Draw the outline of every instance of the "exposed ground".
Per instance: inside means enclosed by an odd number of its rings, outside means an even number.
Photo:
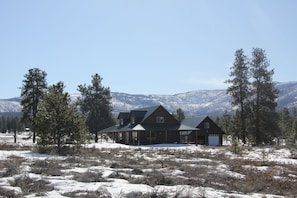
[[[18,144],[11,143],[14,137],[6,134],[1,136],[0,155],[0,196],[5,197],[83,197],[87,198],[98,197],[230,197],[295,197],[297,193],[297,160],[293,159],[289,150],[281,147],[267,147],[263,148],[251,147],[236,148],[231,146],[217,147],[210,147],[190,145],[177,145],[129,146],[104,142],[87,145],[79,151],[74,151],[72,156],[45,155],[37,153],[35,148],[26,137],[19,136]],[[232,151],[237,151],[235,155]]]

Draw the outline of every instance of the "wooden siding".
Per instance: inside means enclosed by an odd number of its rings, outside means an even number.
[[[170,113],[161,106],[158,106],[160,107],[155,110],[157,111],[154,111],[144,122],[143,120],[143,124],[156,124],[156,120],[157,116],[163,116],[164,118],[164,123],[162,124],[171,125],[178,125],[179,123]]]

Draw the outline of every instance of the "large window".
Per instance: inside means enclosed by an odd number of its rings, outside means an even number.
[[[162,116],[157,116],[156,119],[156,123],[164,123],[164,117]]]
[[[209,129],[210,127],[210,123],[208,122],[204,122],[204,129]]]
[[[121,142],[123,138],[123,137],[122,133],[120,133],[122,132],[118,133],[118,137]]]
[[[138,136],[138,132],[134,131],[133,130],[132,135],[133,139],[136,140],[137,140]]]

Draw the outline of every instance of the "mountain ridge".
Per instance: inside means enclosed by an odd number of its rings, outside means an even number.
[[[232,111],[231,103],[232,99],[231,96],[227,95],[225,89],[216,89],[212,90],[195,90],[171,95],[167,94],[162,95],[160,94],[132,94],[120,92],[111,92],[112,102],[115,117],[119,112],[128,111],[139,108],[158,105],[162,105],[170,112],[175,112],[179,107],[183,110],[187,116],[204,115],[218,115],[222,114],[226,111],[228,112]],[[288,82],[276,83],[276,88],[280,90],[280,93],[277,100],[278,104],[278,109],[281,109],[285,107],[289,108],[297,107],[297,81],[292,81]],[[0,115],[9,114],[20,114],[21,110],[20,97],[14,97],[16,98],[4,99],[0,99]],[[72,101],[75,101],[80,94],[76,93],[74,94],[70,94]]]

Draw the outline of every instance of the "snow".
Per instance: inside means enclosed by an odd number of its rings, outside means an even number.
[[[130,197],[142,195],[149,195],[153,193],[157,196],[176,197],[237,197],[241,198],[250,197],[283,197],[277,195],[251,193],[253,194],[243,194],[240,192],[229,192],[209,187],[196,187],[188,185],[162,185],[150,186],[147,184],[135,183],[131,183],[125,178],[130,178],[144,180],[144,175],[125,173],[125,171],[131,172],[132,168],[112,168],[109,166],[96,165],[90,166],[74,166],[61,171],[67,175],[59,176],[48,176],[32,173],[30,163],[36,160],[62,160],[68,157],[41,154],[27,150],[18,149],[16,150],[0,150],[0,161],[8,159],[12,156],[21,157],[27,160],[27,165],[23,165],[23,173],[12,176],[0,178],[0,189],[7,191],[12,191],[16,194],[21,194],[23,189],[10,185],[19,178],[25,176],[30,178],[34,181],[45,179],[53,189],[44,193],[44,197],[63,197],[67,193],[76,193],[76,194],[88,192],[104,192],[114,197],[121,197],[130,195]],[[202,168],[207,168],[211,163],[215,165],[213,170],[217,174],[224,174],[231,177],[240,179],[246,178],[244,174],[229,170],[227,165],[222,163],[217,159],[199,157],[188,159],[179,158],[174,160],[174,155],[180,152],[197,153],[202,152],[208,156],[217,156],[221,154],[234,159],[250,160],[259,162],[263,161],[279,163],[279,167],[274,167],[280,170],[282,164],[297,165],[297,159],[290,159],[290,151],[285,148],[258,148],[248,147],[243,150],[243,155],[239,156],[232,153],[224,147],[209,147],[184,144],[165,144],[141,146],[131,146],[119,144],[111,142],[100,142],[85,145],[85,147],[101,150],[110,150],[114,149],[125,150],[137,153],[134,157],[146,159],[152,162],[158,160],[169,161],[183,163],[185,167],[197,167],[197,163]],[[87,172],[94,173],[100,173],[104,180],[99,182],[84,182],[76,180],[71,174],[83,174]],[[164,168],[164,173],[180,178],[185,177],[185,171],[178,168],[174,169],[172,168],[168,169]],[[20,134],[18,137],[17,148],[21,148],[24,145],[33,145],[25,137],[29,134]],[[13,136],[10,134],[2,134],[0,140],[4,145],[13,144]],[[243,165],[242,167],[247,170],[256,169],[260,171],[266,171],[271,168],[267,166]],[[153,173],[154,169],[143,168],[141,171],[145,174]],[[122,178],[114,178],[110,176],[116,173],[121,174]],[[25,194],[25,197],[36,197],[35,193]],[[287,175],[294,179],[297,177],[295,173],[290,173]],[[167,152],[167,156],[159,154],[160,151]],[[275,176],[274,179],[283,179],[283,176]],[[119,159],[123,154],[117,152]],[[218,183],[218,186],[224,184]],[[130,154],[128,157],[133,158]]]

